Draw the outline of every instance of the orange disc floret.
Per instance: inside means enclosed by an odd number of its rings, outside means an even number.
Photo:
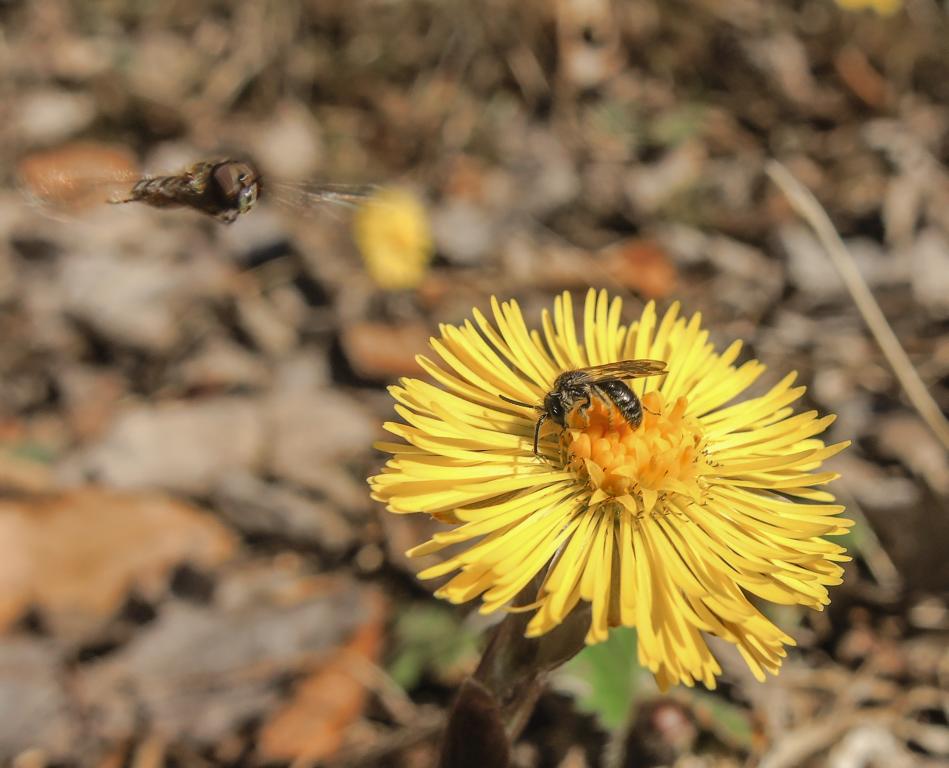
[[[576,409],[568,416],[568,428],[564,430],[561,440],[566,464],[593,488],[611,497],[626,497],[639,491],[679,492],[695,498],[702,498],[702,486],[698,479],[707,469],[703,448],[703,439],[699,422],[685,415],[688,404],[686,397],[680,396],[667,407],[660,392],[652,391],[642,396],[643,420],[636,429],[623,418],[616,407],[596,398],[585,412]]]

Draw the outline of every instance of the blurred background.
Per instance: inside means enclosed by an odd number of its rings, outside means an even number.
[[[530,323],[557,291],[604,287],[624,297],[628,319],[649,299],[702,312],[717,344],[746,339],[745,353],[770,365],[764,386],[795,368],[809,388],[806,406],[839,414],[828,439],[855,442],[832,466],[843,475],[834,489],[859,524],[847,542],[855,559],[827,612],[771,611],[798,642],[781,675],[759,686],[723,646],[720,690],[676,690],[663,698],[635,664],[634,637],[622,631],[557,672],[515,751],[516,766],[934,766],[948,759],[949,464],[944,450],[909,406],[822,250],[762,170],[772,156],[784,162],[823,202],[924,381],[945,411],[949,400],[949,6],[935,0],[284,0],[99,0],[3,0],[0,11],[0,762],[20,767],[286,765],[431,766],[452,693],[476,662],[485,624],[472,610],[437,603],[402,552],[431,534],[429,521],[384,514],[368,497],[365,479],[384,459],[370,447],[393,412],[384,385],[419,371],[414,360],[440,322],[459,322],[493,293],[519,299]],[[196,159],[251,156],[265,178],[260,206],[228,227],[195,212],[130,205],[63,211],[36,204],[16,166],[28,158],[76,175],[135,165],[151,172],[175,172]],[[345,208],[278,205],[267,197],[267,180],[396,187],[382,222]]]

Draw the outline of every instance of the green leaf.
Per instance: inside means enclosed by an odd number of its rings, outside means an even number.
[[[413,603],[399,612],[393,628],[393,648],[387,668],[394,680],[407,690],[414,688],[427,673],[442,681],[455,682],[475,659],[478,651],[478,635],[464,625],[458,615],[452,610],[437,604]]]
[[[706,115],[706,110],[702,105],[693,103],[684,105],[664,112],[654,119],[649,127],[649,136],[652,141],[663,146],[673,146],[695,136],[701,131]]]
[[[608,640],[596,645],[588,646],[556,673],[554,683],[560,689],[574,694],[578,708],[582,711],[596,715],[606,728],[614,730],[626,723],[634,698],[649,674],[638,665],[636,654],[636,631],[628,628],[617,628],[611,631]]]
[[[719,694],[698,689],[692,692],[695,710],[701,715],[703,710],[711,722],[712,728],[722,741],[732,747],[747,750],[751,750],[754,732],[748,710],[726,700]]]
[[[44,464],[51,464],[57,459],[57,453],[52,447],[36,441],[26,441],[21,443],[8,447],[8,453],[14,457]]]

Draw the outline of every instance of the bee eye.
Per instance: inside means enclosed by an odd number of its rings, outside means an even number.
[[[558,424],[563,424],[565,413],[564,405],[561,397],[554,395],[548,395],[544,402],[545,409],[551,418]]]

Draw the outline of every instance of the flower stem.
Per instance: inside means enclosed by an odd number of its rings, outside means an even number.
[[[496,627],[478,666],[473,675],[462,685],[447,724],[440,763],[441,768],[464,768],[468,766],[505,766],[508,762],[510,746],[524,728],[542,691],[547,674],[571,658],[584,647],[584,639],[590,623],[589,606],[582,604],[554,629],[537,638],[526,638],[524,633],[530,620],[530,613],[511,613]],[[535,596],[539,585],[531,584],[521,595]]]

